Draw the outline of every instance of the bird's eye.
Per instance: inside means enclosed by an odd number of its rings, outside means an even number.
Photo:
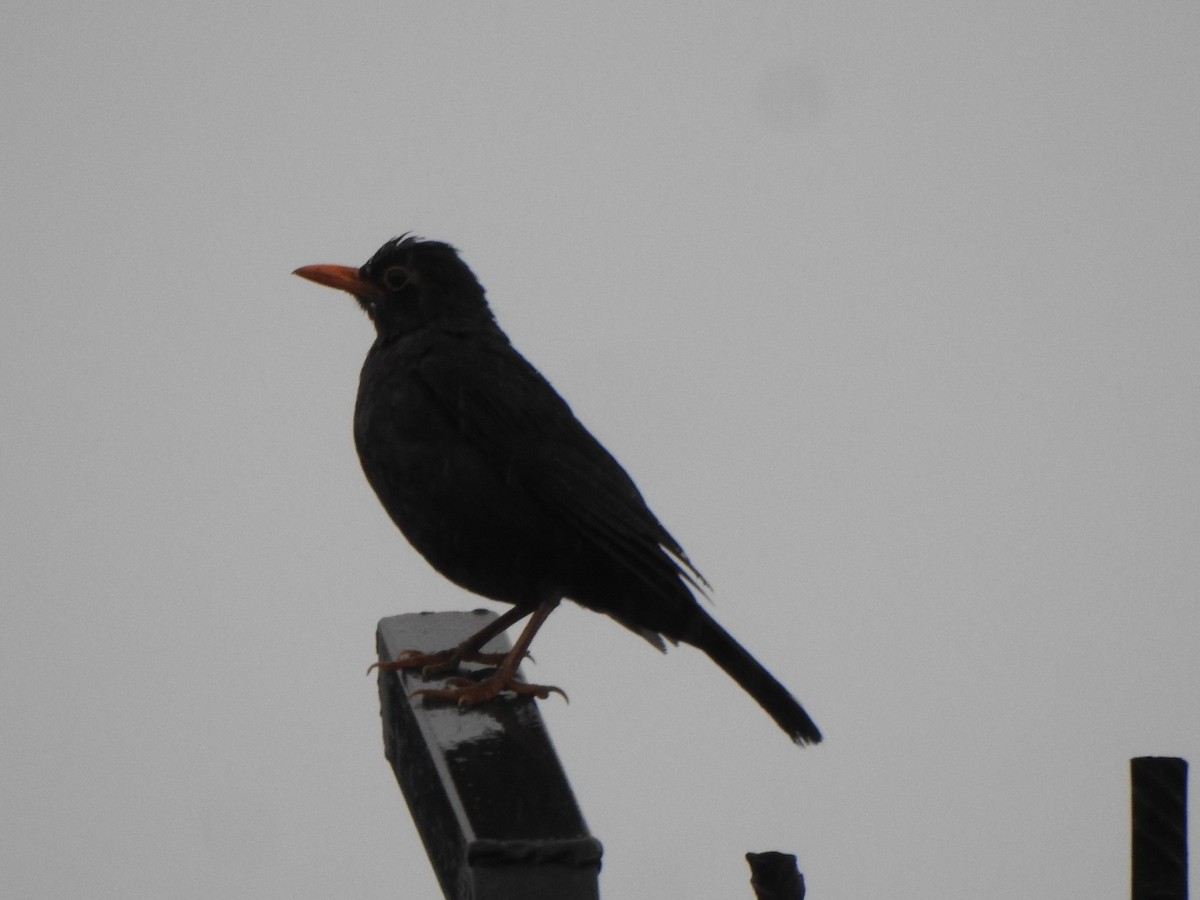
[[[390,291],[397,292],[401,290],[413,281],[412,274],[410,270],[402,266],[393,266],[385,271],[383,275],[383,283]]]

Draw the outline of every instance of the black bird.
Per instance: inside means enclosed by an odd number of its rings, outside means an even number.
[[[459,647],[436,654],[406,654],[382,667],[453,669],[460,661],[482,659],[499,666],[484,682],[455,681],[457,687],[425,692],[434,697],[475,704],[507,691],[546,697],[553,688],[519,682],[515,673],[536,631],[564,597],[609,616],[664,650],[663,638],[697,646],[747,691],[797,744],[820,742],[821,732],[793,696],[699,605],[695,596],[708,585],[677,542],[658,521],[623,468],[586,429],[551,385],[512,345],[494,319],[482,286],[452,246],[406,235],[387,242],[360,268],[325,265],[302,267],[294,274],[351,293],[375,324],[377,336],[362,369],[354,421],[355,442],[365,475],[397,527],[435,569],[469,591],[514,607]],[[526,616],[532,617],[507,657],[478,652],[489,639]]]

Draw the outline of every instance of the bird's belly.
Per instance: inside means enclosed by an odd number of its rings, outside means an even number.
[[[533,604],[566,586],[555,584],[563,562],[570,555],[567,536],[549,532],[533,501],[504,469],[466,443],[417,435],[395,446],[387,461],[373,459],[368,448],[360,453],[365,474],[387,512],[414,548],[439,572],[462,587],[484,596],[516,604]]]

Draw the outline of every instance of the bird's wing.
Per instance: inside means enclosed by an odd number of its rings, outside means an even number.
[[[457,422],[460,431],[563,524],[599,547],[657,593],[676,593],[679,578],[701,591],[707,586],[680,546],[651,512],[629,475],[580,422],[550,384],[505,341],[481,341],[474,335],[465,353],[465,343],[457,348],[435,348],[422,356],[418,373],[442,409]]]

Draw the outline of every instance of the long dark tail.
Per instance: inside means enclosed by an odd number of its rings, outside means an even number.
[[[698,647],[739,684],[774,720],[798,745],[815,744],[823,740],[819,729],[796,699],[743,647],[714,620],[700,609],[699,614],[684,641]]]

